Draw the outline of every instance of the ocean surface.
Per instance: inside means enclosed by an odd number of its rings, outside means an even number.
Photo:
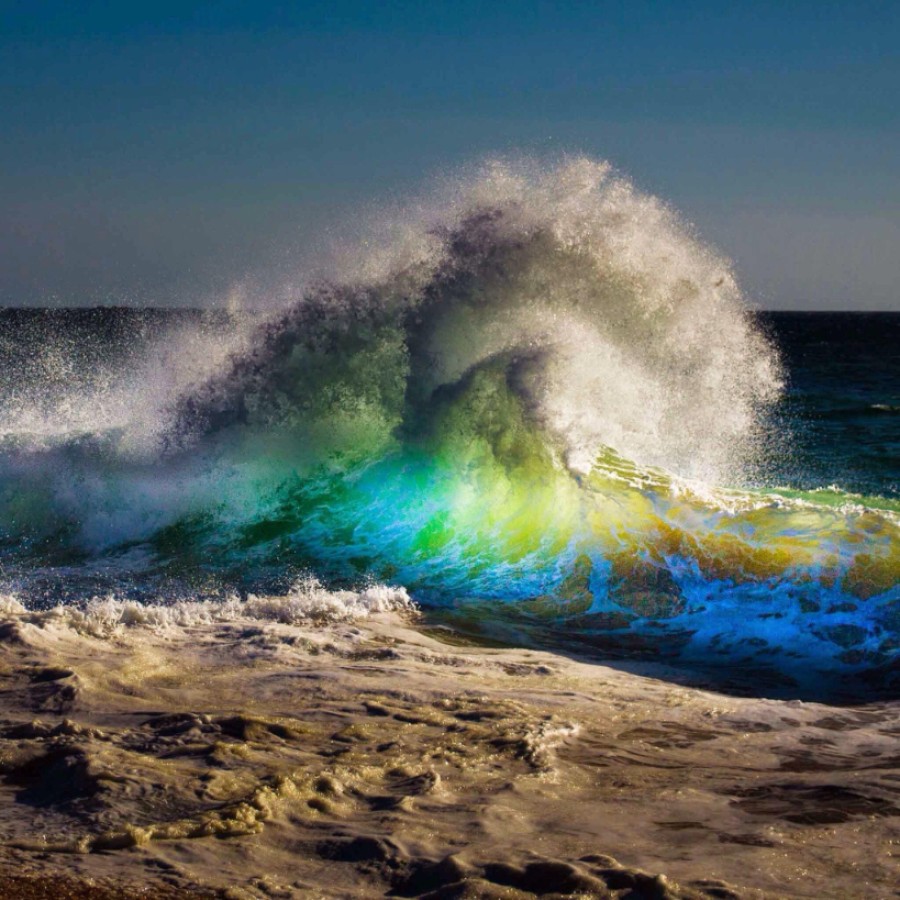
[[[263,312],[110,309],[0,311],[0,588],[33,609],[109,596],[168,602],[282,591],[312,575],[334,589],[379,582],[405,587],[435,627],[471,640],[532,643],[606,660],[654,659],[742,690],[801,697],[896,697],[900,687],[900,314],[750,313],[726,261],[696,238],[665,205],[636,191],[602,164],[578,161],[549,170],[495,168],[405,218],[382,225],[374,239]]]

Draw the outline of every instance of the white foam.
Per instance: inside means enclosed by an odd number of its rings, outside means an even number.
[[[0,595],[0,617],[24,620],[41,627],[62,626],[84,635],[106,638],[128,629],[143,628],[158,631],[237,622],[242,620],[299,624],[314,622],[331,623],[360,620],[376,614],[413,612],[417,608],[404,588],[373,584],[359,591],[329,591],[314,577],[306,577],[296,582],[287,594],[280,596],[249,596],[245,599],[233,597],[222,600],[187,601],[144,603],[109,596],[93,598],[82,605],[61,605],[45,611],[30,611],[12,595]]]
[[[781,389],[782,377],[777,354],[753,325],[729,261],[700,241],[666,204],[637,190],[606,162],[573,157],[551,167],[527,160],[496,160],[445,183],[429,196],[373,218],[368,234],[337,254],[326,277],[336,283],[365,284],[387,301],[415,306],[454,261],[454,239],[483,239],[492,264],[478,271],[463,295],[441,309],[430,329],[428,388],[453,383],[474,366],[499,354],[538,355],[543,362],[529,371],[525,384],[545,423],[563,440],[570,466],[583,472],[600,447],[612,447],[632,461],[717,484],[739,482],[757,455],[762,417]],[[477,225],[482,214],[490,225]]]

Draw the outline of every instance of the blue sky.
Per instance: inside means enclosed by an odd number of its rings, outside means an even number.
[[[900,2],[543,2],[336,3],[3,3],[0,36],[0,302],[194,303],[218,296],[244,272],[289,265],[293,252],[358,206],[416,191],[433,175],[496,153],[584,153],[609,159],[639,185],[671,202],[710,241],[731,255],[752,299],[770,308],[900,308]]]

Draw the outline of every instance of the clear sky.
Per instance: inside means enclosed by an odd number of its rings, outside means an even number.
[[[356,207],[420,188],[430,176],[491,154],[580,152],[609,159],[641,187],[669,200],[708,240],[730,254],[753,301],[772,308],[900,309],[900,1],[738,2],[469,2],[186,2],[44,2],[0,2],[0,303],[192,303],[217,296],[246,271],[289,265],[293,250]]]

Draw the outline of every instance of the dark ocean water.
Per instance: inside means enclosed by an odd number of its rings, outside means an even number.
[[[761,315],[762,322],[779,349],[786,366],[789,384],[779,409],[790,435],[790,454],[771,477],[805,489],[834,485],[848,492],[892,498],[900,497],[900,313],[770,313]]]

